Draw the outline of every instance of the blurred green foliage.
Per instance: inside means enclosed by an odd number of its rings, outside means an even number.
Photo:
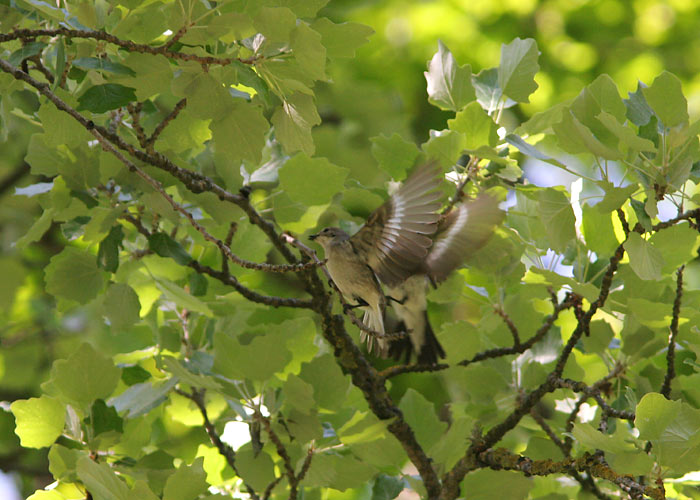
[[[427,142],[430,129],[443,129],[452,114],[428,103],[424,73],[441,40],[452,51],[460,65],[469,64],[475,74],[498,64],[502,45],[517,37],[535,39],[541,52],[536,80],[539,87],[530,97],[530,102],[504,111],[503,122],[518,124],[553,105],[571,100],[602,73],[610,74],[623,95],[636,90],[638,79],[649,84],[665,68],[681,78],[691,117],[697,115],[700,98],[700,5],[692,0],[651,1],[511,0],[381,1],[332,0],[319,14],[336,22],[355,21],[375,29],[369,43],[359,48],[355,58],[338,59],[326,70],[332,81],[315,86],[321,125],[312,129],[316,154],[352,171],[351,178],[363,185],[347,190],[344,208],[355,215],[382,198],[363,189],[389,177],[377,168],[370,138],[381,136],[418,143]],[[71,357],[85,338],[107,353],[133,353],[153,345],[152,329],[158,331],[158,343],[177,351],[179,336],[171,327],[159,327],[156,308],[124,336],[107,327],[101,318],[118,319],[121,310],[104,310],[101,301],[77,309],[45,293],[44,272],[74,234],[70,224],[52,223],[38,242],[18,249],[17,245],[46,208],[33,197],[14,194],[15,189],[48,180],[54,167],[51,156],[35,158],[34,168],[43,168],[46,175],[28,175],[24,162],[31,136],[43,129],[33,116],[41,106],[35,94],[24,89],[0,100],[0,277],[0,402],[40,396],[54,360]],[[0,411],[0,469],[20,471],[25,492],[31,492],[52,480],[47,470],[46,450],[20,448],[11,413]],[[187,415],[186,403],[174,401],[151,429],[155,418],[131,421],[127,430],[137,437],[152,432],[170,453],[192,459],[192,444],[198,439],[187,425],[199,414]],[[129,276],[145,311],[169,288],[166,281],[158,289],[147,276],[136,273],[137,263],[122,262],[120,276]],[[269,250],[269,244],[254,227],[241,229],[244,245],[233,250],[247,258],[261,261]],[[174,282],[187,279],[184,269],[167,266],[159,256],[147,256],[148,265]],[[412,388],[441,400],[447,397],[430,378],[412,379]],[[285,320],[281,312],[250,308],[248,323]],[[0,33],[8,33],[18,20],[5,2],[0,2]],[[193,326],[192,336],[199,339],[212,335],[203,320]],[[190,130],[194,146],[206,141],[209,130]],[[123,372],[122,378],[129,387],[140,381],[138,371]],[[164,201],[156,196],[143,201],[153,208],[163,210]],[[160,139],[172,150],[186,147],[165,135]],[[294,218],[279,221],[283,227],[296,230]],[[275,209],[290,201],[284,194],[275,200]],[[393,394],[401,395],[407,388],[397,380]],[[364,197],[355,211],[350,194]],[[254,275],[243,276],[247,285],[259,285]],[[11,78],[0,73],[0,84],[11,86]],[[273,293],[276,285],[270,280],[261,284]],[[333,218],[340,209],[332,206],[326,217]],[[123,363],[148,362],[141,359],[123,359]],[[263,203],[261,193],[253,193],[253,198]],[[139,443],[123,443],[125,450]],[[318,217],[323,207],[307,217]],[[109,159],[100,166],[109,171]],[[648,377],[660,378],[659,369]],[[527,207],[528,200],[517,201]]]

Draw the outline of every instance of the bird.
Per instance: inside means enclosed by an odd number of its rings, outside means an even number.
[[[352,236],[337,227],[329,227],[309,237],[323,247],[327,261],[326,266],[331,278],[343,296],[352,307],[364,308],[363,324],[380,335],[371,335],[362,330],[360,339],[367,342],[369,352],[375,351],[384,358],[388,353],[389,343],[385,336],[384,316],[388,299],[382,289],[382,285],[397,286],[415,273],[424,262],[433,243],[431,236],[437,231],[442,194],[438,189],[442,180],[442,170],[434,163],[426,163],[418,168],[388,200],[372,213],[361,229]]]
[[[324,247],[329,275],[351,307],[362,307],[364,311],[363,324],[380,335],[371,335],[362,330],[360,339],[367,342],[369,352],[375,351],[382,357],[406,358],[407,363],[414,352],[419,363],[434,364],[446,354],[437,339],[428,320],[426,293],[429,284],[436,286],[447,278],[468,256],[483,246],[503,217],[497,199],[488,194],[482,194],[474,200],[454,206],[440,215],[442,193],[438,189],[444,180],[441,169],[434,163],[427,163],[419,167],[387,201],[371,214],[364,226],[353,237],[338,227],[329,227],[309,237]],[[392,340],[384,338],[385,330],[384,317],[388,303],[399,321],[398,330],[408,332],[408,337]]]
[[[466,258],[476,252],[490,239],[495,227],[503,220],[503,213],[498,206],[500,201],[488,194],[483,194],[474,199],[455,206],[439,218],[437,231],[433,236],[433,243],[419,271],[394,287],[386,287],[386,294],[393,298],[392,308],[399,321],[397,329],[409,332],[408,338],[391,339],[388,355],[397,360],[403,356],[408,363],[415,352],[418,364],[436,364],[440,358],[445,358],[445,352],[435,335],[428,318],[426,292],[430,284],[435,288],[463,263]]]

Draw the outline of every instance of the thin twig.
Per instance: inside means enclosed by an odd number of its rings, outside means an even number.
[[[54,37],[61,35],[70,38],[94,39],[104,41],[118,46],[130,52],[136,52],[157,55],[162,55],[168,58],[185,61],[195,61],[204,65],[227,65],[237,61],[244,64],[252,65],[261,60],[264,56],[258,55],[247,58],[229,57],[222,58],[211,56],[202,56],[173,51],[168,44],[157,47],[121,39],[111,34],[102,31],[70,29],[61,27],[53,29],[18,29],[6,34],[0,34],[0,43],[18,39],[27,39],[45,36]]]
[[[648,496],[656,500],[664,500],[665,496],[663,489],[641,484],[630,477],[616,472],[596,456],[587,453],[577,459],[569,457],[557,462],[550,460],[534,460],[524,456],[515,454],[503,449],[481,451],[477,458],[480,465],[500,470],[515,470],[530,475],[543,476],[560,473],[569,473],[570,471],[585,472],[592,476],[598,477],[614,483],[633,498],[637,499]]]
[[[199,390],[193,389],[191,394],[176,388],[175,392],[193,401],[198,408],[203,419],[205,429],[211,441],[233,470],[238,477],[243,478],[236,467],[236,453],[230,446],[222,441],[213,424],[209,419],[204,399],[205,390]],[[253,500],[260,500],[260,498],[252,487],[243,480],[244,486]]]
[[[147,149],[151,148],[166,126],[176,118],[180,112],[185,107],[187,103],[187,99],[183,98],[178,102],[174,108],[158,125],[150,137],[149,136],[141,146]]]
[[[494,308],[495,313],[501,317],[507,326],[512,335],[514,342],[514,347],[520,347],[520,339],[518,329],[509,316],[503,309],[503,308],[499,306]]]
[[[683,290],[683,275],[685,266],[681,266],[677,271],[677,275],[676,292],[672,310],[672,320],[671,320],[666,360],[667,364],[667,370],[660,393],[670,400],[671,383],[675,375],[675,346],[678,329]]]
[[[146,147],[146,143],[147,139],[143,128],[140,123],[140,114],[142,109],[143,103],[139,102],[134,105],[130,103],[126,106],[131,116],[132,120],[132,126],[136,134],[138,140],[141,147]]]
[[[289,500],[296,500],[297,496],[297,488],[298,484],[293,466],[292,467],[291,459],[279,437],[273,429],[270,423],[269,418],[265,417],[256,409],[254,416],[255,419],[261,422],[270,439],[275,446],[277,453],[282,460],[290,489]]]
[[[263,295],[248,288],[243,285],[233,276],[226,271],[218,271],[192,258],[187,265],[199,273],[208,275],[224,284],[232,287],[243,296],[251,301],[268,305],[275,307],[283,307],[302,308],[313,309],[313,304],[310,299],[290,298]],[[139,232],[147,238],[151,238],[152,234],[147,228],[145,228],[139,219],[129,214],[125,214],[120,217],[131,223]]]

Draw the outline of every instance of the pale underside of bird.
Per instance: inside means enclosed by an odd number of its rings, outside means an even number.
[[[432,162],[418,168],[388,200],[371,214],[364,226],[352,237],[339,228],[327,228],[312,236],[324,249],[329,274],[348,303],[364,309],[363,323],[375,334],[363,331],[360,338],[368,343],[368,349],[382,356],[406,354],[407,360],[414,351],[421,363],[434,363],[445,354],[431,329],[427,316],[426,288],[429,281],[436,285],[464,262],[465,257],[484,244],[502,217],[497,201],[491,196],[483,195],[471,202],[461,204],[446,214],[439,214],[442,195],[438,188],[444,180],[443,171]],[[389,341],[385,336],[384,313],[389,301],[404,331],[408,332],[410,341]]]

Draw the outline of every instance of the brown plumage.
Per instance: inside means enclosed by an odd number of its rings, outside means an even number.
[[[374,349],[382,356],[406,354],[407,358],[415,351],[421,363],[435,363],[445,355],[430,326],[427,316],[426,288],[428,280],[434,284],[441,282],[464,261],[466,257],[480,248],[487,240],[503,216],[496,199],[485,194],[473,201],[461,204],[443,216],[439,215],[442,193],[437,189],[444,180],[442,170],[434,163],[428,163],[418,168],[388,200],[372,213],[363,227],[352,237],[338,228],[327,228],[312,237],[325,248],[328,272],[349,304],[365,309],[363,323],[381,335],[377,339],[363,331],[362,339],[367,341],[370,351]],[[401,324],[400,329],[409,332],[410,342],[395,342],[389,343],[384,337],[384,314],[388,297],[394,299],[392,307]],[[386,297],[381,285],[386,286]]]
[[[436,190],[440,184],[442,172],[433,162],[421,167],[381,206],[371,214],[366,223],[350,240],[360,256],[365,257],[368,264],[374,271],[383,284],[390,286],[400,283],[420,269],[433,243],[431,236],[437,231],[439,216],[437,212],[441,205],[439,200],[443,193]]]

